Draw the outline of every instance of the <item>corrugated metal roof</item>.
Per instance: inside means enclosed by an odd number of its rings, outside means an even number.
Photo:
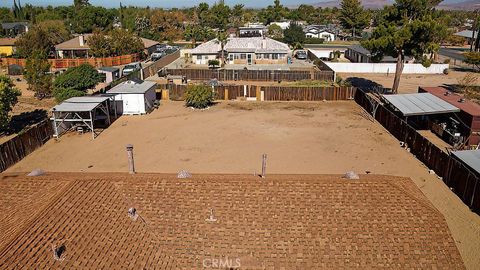
[[[478,173],[480,174],[480,150],[466,150],[462,151],[454,151],[451,153],[461,161],[470,167]]]
[[[73,97],[66,100],[63,102],[72,103],[100,103],[105,101],[109,99],[108,97],[98,96],[86,96],[82,97]]]
[[[86,112],[91,111],[101,104],[103,102],[109,99],[109,97],[95,96],[86,96],[82,97],[73,97],[68,99],[57,105],[52,108],[52,111],[65,112]]]
[[[152,88],[156,86],[156,83],[152,81],[144,81],[140,83],[137,83],[132,81],[128,81],[120,84],[107,91],[108,94],[143,94],[145,93]]]
[[[460,109],[441,99],[429,93],[417,93],[413,94],[407,94],[387,95],[383,95],[383,98],[399,110],[404,116],[421,115],[437,114],[444,113],[459,112]]]

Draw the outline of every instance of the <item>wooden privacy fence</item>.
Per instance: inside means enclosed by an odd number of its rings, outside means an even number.
[[[352,100],[355,95],[356,88],[352,87],[317,87],[273,86],[240,85],[239,85],[223,85],[212,87],[216,100],[222,100],[227,99],[232,100],[240,97],[251,98],[256,98],[258,93],[256,92],[264,92],[264,101],[319,101],[326,100],[330,101],[343,100]],[[167,84],[159,87],[161,88],[169,90],[170,99],[175,100],[183,100],[185,91],[189,86],[185,85]],[[228,90],[228,97],[225,99],[225,90]]]
[[[480,177],[473,172],[461,162],[439,148],[424,137],[402,119],[379,103],[374,116],[377,121],[395,137],[399,140],[405,142],[408,146],[412,154],[429,168],[435,171],[435,173],[441,177],[447,186],[451,188],[462,200],[466,204],[475,212],[480,213]],[[357,89],[355,96],[355,101],[369,112],[371,112],[373,106],[367,98],[364,91]]]
[[[154,63],[143,69],[143,77],[146,78],[150,77],[156,74],[158,71],[174,61],[180,57],[180,50],[178,50],[172,54],[167,55],[156,61]]]
[[[327,100],[331,101],[340,100],[349,100],[353,99],[356,89],[353,87],[291,87],[273,86],[268,87],[261,87],[261,91],[264,91],[264,96],[265,100],[270,101],[318,101]]]
[[[242,70],[220,69],[216,70],[208,69],[167,69],[166,73],[170,75],[177,75],[186,76],[187,79],[196,80],[205,80],[216,79],[224,81],[233,81],[237,80],[252,81],[287,81],[310,80],[334,81],[334,71],[314,71],[270,70]]]
[[[52,68],[59,69],[79,66],[79,65],[87,63],[97,68],[107,66],[115,66],[124,65],[128,64],[132,62],[136,62],[141,60],[140,54],[133,54],[129,55],[125,55],[113,57],[97,58],[89,58],[67,59],[47,59],[52,66]],[[2,66],[17,65],[25,67],[26,63],[26,59],[6,58],[0,58],[0,63]]]
[[[14,137],[8,141],[0,145],[0,173],[13,165],[38,148],[51,138],[53,131],[51,122],[47,120],[47,119],[31,127],[26,131]]]

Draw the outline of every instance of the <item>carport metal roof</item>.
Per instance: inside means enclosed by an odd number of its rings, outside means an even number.
[[[441,99],[429,93],[416,93],[412,94],[383,95],[382,95],[385,100],[399,110],[404,116],[425,115],[459,112],[460,109]]]
[[[453,151],[452,154],[458,159],[470,167],[474,170],[479,174],[480,174],[480,150],[465,150],[463,151]]]

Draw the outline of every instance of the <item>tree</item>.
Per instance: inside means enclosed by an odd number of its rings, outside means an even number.
[[[111,40],[102,32],[98,30],[95,30],[93,34],[88,38],[88,45],[90,49],[89,52],[92,56],[97,57],[107,57],[112,55]]]
[[[88,89],[94,88],[101,80],[101,76],[100,75],[95,68],[87,64],[83,64],[77,67],[70,68],[65,72],[57,77],[54,82],[54,90],[53,92],[56,100],[59,102],[72,97],[81,96],[85,95]]]
[[[467,73],[463,78],[459,79],[457,79],[458,83],[458,87],[461,93],[466,97],[470,99],[480,100],[480,89],[476,84],[478,80],[478,76],[476,74],[472,73]]]
[[[221,66],[223,67],[225,64],[225,53],[224,48],[227,42],[228,42],[228,38],[227,34],[223,31],[219,31],[217,35],[217,41],[220,45],[221,49],[220,53],[221,59]]]
[[[14,85],[10,78],[0,75],[0,132],[5,131],[8,127],[9,121],[10,119],[9,114],[13,107],[17,102],[18,98],[21,94],[20,90],[14,87]]]
[[[152,14],[150,19],[152,31],[159,34],[159,40],[166,40],[172,42],[179,39],[184,36],[183,29],[183,23],[186,19],[182,12],[178,11],[173,11],[155,10]]]
[[[51,66],[47,59],[45,54],[41,51],[35,51],[27,58],[24,76],[28,84],[28,89],[34,92],[36,98],[42,99],[51,95],[52,83],[52,77],[50,73],[50,68]]]
[[[465,58],[464,62],[470,64],[474,65],[477,69],[480,69],[480,52],[468,52],[463,54]]]
[[[42,52],[45,56],[51,55],[54,50],[54,46],[69,39],[71,36],[70,34],[61,21],[45,21],[38,24],[32,27],[29,31],[25,33],[15,42],[16,48],[16,52],[21,58],[26,58],[33,54],[34,51],[38,52]]]
[[[305,40],[305,36],[303,30],[301,26],[295,23],[292,23],[285,29],[284,34],[284,41],[288,44],[294,47],[301,47],[303,44]]]
[[[91,33],[94,29],[99,28],[97,29],[107,30],[111,28],[114,20],[114,14],[112,10],[107,10],[106,8],[93,6],[88,5],[83,7],[76,12],[74,17],[72,21],[72,25],[73,29],[76,33]]]
[[[283,30],[280,26],[276,24],[273,24],[268,27],[268,35],[272,38],[278,40],[282,39],[284,35],[283,34]]]
[[[232,9],[231,13],[232,17],[233,25],[235,27],[241,26],[243,21],[244,9],[244,5],[242,4],[236,4]]]
[[[190,85],[185,92],[185,99],[186,105],[187,107],[191,107],[199,109],[203,109],[206,108],[212,104],[214,99],[212,89],[209,87],[205,85]]]
[[[120,28],[116,28],[118,29],[113,29],[110,33],[112,53],[117,56],[119,55],[134,54],[143,52],[144,48],[143,42],[139,37],[128,31]]]
[[[274,6],[270,5],[265,9],[261,11],[258,15],[265,24],[270,24],[271,22],[280,21],[287,15],[287,11],[285,7],[281,5],[279,0],[274,0]]]
[[[76,10],[80,9],[84,7],[90,6],[89,0],[74,0],[74,6]]]
[[[220,65],[219,61],[216,59],[211,59],[213,60],[208,60],[208,66],[212,67],[213,68],[214,68]]]
[[[371,37],[362,43],[365,48],[371,51],[372,56],[377,60],[383,58],[384,54],[397,59],[395,75],[392,91],[397,93],[406,57],[413,57],[418,61],[427,66],[431,63],[434,55],[438,50],[440,41],[446,37],[446,27],[440,24],[433,19],[434,14],[433,9],[440,0],[396,0],[393,6],[385,8],[384,13],[385,20],[374,30]],[[425,57],[428,53],[431,57]]]
[[[369,13],[364,10],[359,0],[342,0],[341,5],[341,9],[340,22],[344,29],[351,31],[353,38],[357,37],[357,32],[360,32],[368,26],[370,22],[370,17]]]

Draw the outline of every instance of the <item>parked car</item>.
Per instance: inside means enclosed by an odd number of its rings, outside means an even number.
[[[306,60],[307,58],[307,54],[305,50],[297,50],[295,56],[297,59]]]
[[[160,59],[166,55],[166,50],[157,50],[156,52],[152,53],[151,57],[150,55],[150,60],[152,61],[156,61]]]
[[[141,69],[141,64],[139,62],[136,62],[128,64],[123,68],[122,72],[123,76],[125,76],[134,72]]]

